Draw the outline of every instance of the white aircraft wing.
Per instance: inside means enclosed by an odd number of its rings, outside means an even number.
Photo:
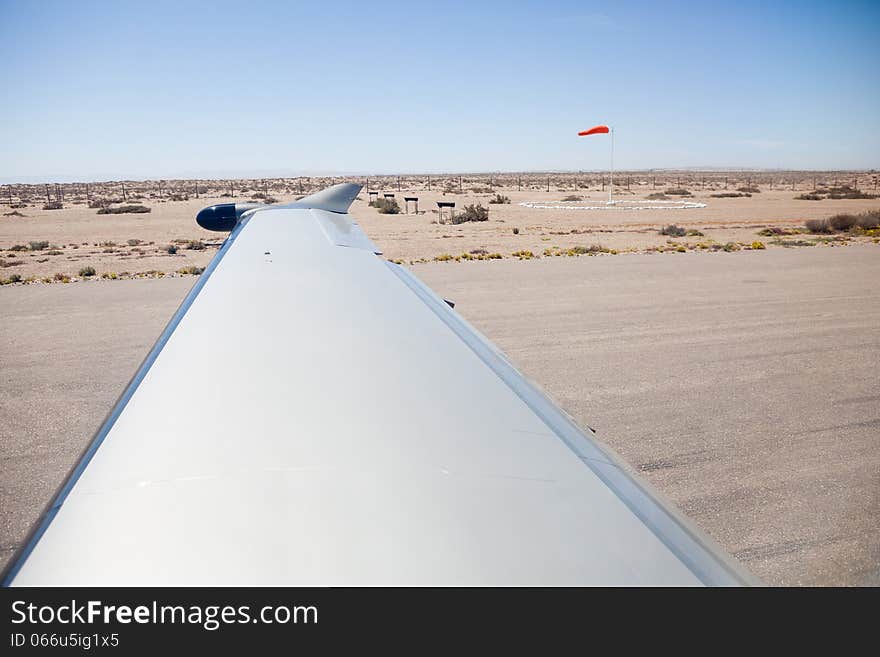
[[[663,504],[510,364],[509,360],[406,269],[384,260],[346,211],[360,187],[341,184],[290,205],[251,209],[230,219],[228,208],[210,210],[236,227],[181,306],[109,416],[2,576],[5,585],[730,585],[750,582],[749,577],[674,511]]]

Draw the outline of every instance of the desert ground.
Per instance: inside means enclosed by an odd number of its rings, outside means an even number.
[[[575,255],[578,251],[604,256],[634,252],[681,252],[843,246],[860,242],[880,243],[880,232],[833,234],[801,234],[806,220],[878,209],[876,173],[757,173],[697,174],[690,172],[656,174],[616,173],[616,200],[640,202],[655,194],[706,204],[705,208],[629,210],[534,209],[520,203],[544,203],[579,197],[587,205],[606,201],[609,178],[594,174],[489,174],[436,177],[323,178],[266,180],[81,183],[61,185],[9,185],[0,189],[0,281],[64,282],[81,278],[80,271],[91,266],[95,273],[87,276],[117,278],[175,276],[196,273],[207,264],[226,235],[204,231],[193,220],[199,209],[218,202],[287,202],[342,180],[365,185],[351,212],[388,259],[408,264],[437,260],[455,262],[482,257],[526,259]],[[456,214],[477,203],[488,210],[488,221],[440,224],[437,202],[454,202]],[[371,190],[380,198],[393,193],[401,214],[382,214],[369,204]],[[150,209],[148,213],[98,214],[104,208],[124,208],[133,204]],[[680,237],[660,234],[660,229],[673,223],[687,233]],[[418,197],[419,214],[403,198]],[[828,190],[854,190],[859,193],[836,193]],[[499,195],[510,202],[492,203]],[[798,196],[813,196],[819,200],[803,200]],[[861,196],[865,198],[835,198],[831,196]],[[43,209],[60,203],[61,209]]]
[[[706,208],[679,210],[539,210],[518,204],[577,196],[597,202],[605,198],[599,174],[504,174],[419,177],[357,179],[379,195],[418,196],[421,214],[382,214],[370,205],[366,186],[351,212],[387,258],[403,262],[507,353],[515,364],[677,506],[762,580],[773,585],[880,585],[880,418],[877,413],[880,360],[880,237],[873,228],[810,234],[803,227],[807,220],[880,209],[880,199],[830,196],[873,196],[876,179],[865,173],[670,172],[653,174],[621,174],[620,198],[643,199],[651,194],[684,189]],[[193,220],[204,205],[269,196],[282,203],[341,179],[127,182],[124,200],[120,183],[0,187],[0,280],[2,390],[0,404],[3,475],[0,480],[0,561],[9,556],[95,430],[224,236],[202,231]],[[489,207],[488,221],[455,224],[438,222],[437,201]],[[99,208],[142,203],[152,211],[139,214],[97,214]],[[659,234],[670,223],[686,230],[682,237]],[[510,203],[488,204],[497,195],[509,197]],[[827,192],[846,187],[860,194]]]

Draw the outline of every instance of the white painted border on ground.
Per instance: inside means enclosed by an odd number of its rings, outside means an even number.
[[[661,200],[618,200],[611,202],[606,202],[599,205],[583,205],[584,201],[527,201],[519,203],[520,206],[536,209],[562,209],[585,210],[645,210],[668,209],[691,209],[706,208],[707,204],[694,201],[674,200],[665,201]]]

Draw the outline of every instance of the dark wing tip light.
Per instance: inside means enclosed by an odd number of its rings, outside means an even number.
[[[236,224],[243,213],[247,211],[261,206],[261,204],[253,203],[225,203],[223,204],[216,204],[202,209],[196,216],[196,220],[199,226],[205,229],[213,231],[222,231],[227,232],[233,230]]]

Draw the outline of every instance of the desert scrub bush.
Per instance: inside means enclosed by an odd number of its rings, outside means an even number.
[[[188,266],[178,270],[178,273],[188,275],[201,275],[204,271],[204,267],[192,266]],[[157,274],[160,272],[145,272],[148,274]]]
[[[43,210],[52,210],[63,209],[63,204],[59,201],[50,201],[43,205]]]
[[[27,216],[22,213],[17,211],[18,210],[12,210],[14,211],[4,213],[4,216],[13,216],[22,217]]]
[[[737,191],[743,194],[751,194],[760,193],[760,189],[756,187],[752,186],[745,186],[737,188]]]
[[[677,237],[682,237],[687,235],[687,230],[674,224],[663,227],[659,232],[659,234],[668,236]]]
[[[123,206],[111,207],[103,207],[98,210],[97,214],[106,214],[147,213],[151,212],[151,208],[141,205],[121,205]]]
[[[722,250],[726,252],[731,252],[741,250],[740,245],[734,242],[729,242],[723,245]]]
[[[20,282],[22,279],[21,275],[16,273],[17,274],[11,274],[7,279],[2,282],[5,284],[11,284]]]
[[[489,204],[510,204],[510,198],[506,196],[500,194],[496,194],[495,197],[489,200]]]
[[[118,279],[118,275],[114,272],[106,272],[101,275],[101,279],[114,280]]]
[[[876,195],[869,194],[853,188],[847,185],[829,188],[826,193],[830,199],[869,199],[876,198]]]
[[[170,200],[175,201],[188,201],[190,197],[186,194],[178,193],[173,193],[170,198]],[[243,194],[245,190],[242,190]]]
[[[752,194],[747,192],[746,193],[740,192],[727,192],[723,193],[710,194],[710,197],[715,198],[734,198],[751,197]]]
[[[689,229],[686,234],[688,236],[700,237],[704,236],[704,233],[696,229]]]
[[[571,202],[582,201],[584,197],[577,195],[568,195],[562,198],[563,203],[564,202]]]
[[[646,196],[646,199],[651,200],[668,200],[669,198],[667,195],[661,192],[654,192]]]
[[[18,266],[24,263],[20,260],[11,260],[7,259],[5,260],[0,260],[0,268],[5,268]]]
[[[79,276],[85,278],[95,276],[96,271],[92,266],[88,266],[80,269],[78,273]]]
[[[177,253],[178,249],[178,247],[172,244],[173,245],[167,245],[163,250],[170,255],[173,255]]]
[[[476,222],[487,221],[489,217],[489,209],[479,204],[472,204],[470,205],[465,205],[461,213],[454,216],[452,220],[452,224],[459,224],[467,222]]]
[[[487,250],[482,248],[477,248],[479,249],[474,249],[469,252],[472,255],[487,255],[488,251]]]
[[[749,248],[753,250],[761,250],[766,249],[766,247],[764,243],[760,241],[754,241],[750,244]]]
[[[860,228],[868,230],[880,228],[880,210],[873,210],[871,211],[867,211],[857,216],[856,221],[856,225]]]
[[[35,251],[47,249],[49,246],[49,241],[30,241],[28,244],[30,250]]]
[[[856,216],[848,213],[842,213],[831,216],[827,221],[831,229],[837,231],[846,231],[856,226],[857,222]]]
[[[664,194],[668,195],[681,196],[690,196],[692,195],[690,191],[686,189],[682,188],[677,188],[675,189],[669,189],[665,190]]]
[[[819,201],[823,199],[823,197],[817,194],[811,193],[806,193],[795,196],[795,200],[802,200]]]
[[[129,239],[128,241],[127,239],[127,244],[132,247],[141,245],[143,243],[141,240],[137,239]]]
[[[434,257],[434,261],[440,262],[444,262],[451,261],[456,259],[456,257],[449,254],[444,253]]]
[[[53,249],[51,250],[45,251],[45,254],[50,256],[61,255],[62,251],[57,249]]]
[[[525,260],[535,258],[535,256],[533,252],[529,250],[522,250],[511,253],[511,255],[521,260]]]
[[[191,241],[186,243],[185,248],[188,250],[198,250],[196,251],[204,250],[206,247],[204,243],[199,240]]]
[[[784,247],[788,248],[795,247],[800,247],[813,246],[817,243],[811,241],[799,239],[784,239],[778,238],[771,242],[775,245]]]
[[[9,248],[9,251],[15,252],[24,251],[28,250],[28,247],[26,245],[16,244]]]
[[[756,232],[760,236],[771,237],[797,234],[801,231],[798,229],[791,229],[780,227],[768,227]]]
[[[805,228],[811,233],[831,233],[831,228],[827,219],[808,219],[805,223]]]
[[[400,214],[401,209],[396,199],[390,198],[378,198],[370,204],[373,208],[374,206],[380,214]]]

